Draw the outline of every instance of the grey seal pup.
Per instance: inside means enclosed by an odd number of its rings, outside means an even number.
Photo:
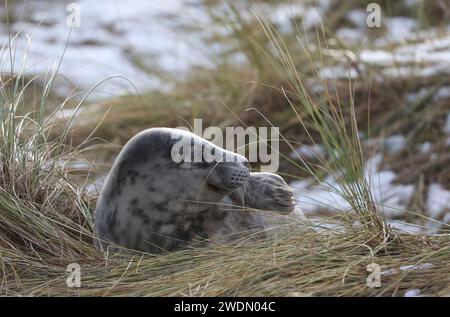
[[[108,247],[114,251],[118,250],[114,245],[130,249],[152,253],[159,253],[179,249],[198,239],[202,239],[220,242],[232,241],[254,232],[259,237],[264,236],[264,218],[255,211],[268,210],[283,214],[289,214],[295,209],[295,203],[292,191],[286,183],[279,175],[268,173],[251,173],[249,164],[245,157],[226,150],[192,133],[183,130],[167,128],[153,128],[141,132],[130,139],[118,155],[105,181],[96,206],[94,229],[97,245],[105,251]],[[216,157],[222,159],[211,162],[204,159],[190,162],[174,160],[173,149],[182,139],[191,141],[192,156],[208,147]]]

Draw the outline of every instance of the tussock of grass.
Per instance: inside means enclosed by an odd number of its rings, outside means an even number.
[[[323,296],[327,295],[340,296],[368,295],[373,296],[402,296],[405,291],[419,288],[424,295],[450,295],[449,265],[450,255],[449,240],[448,236],[434,237],[423,237],[403,234],[397,235],[388,242],[365,230],[354,230],[343,233],[324,232],[319,233],[314,230],[294,231],[278,238],[274,242],[235,246],[218,246],[201,249],[190,249],[159,256],[141,255],[130,256],[102,255],[91,246],[82,244],[77,238],[65,238],[64,254],[58,255],[35,254],[4,247],[0,248],[2,263],[2,281],[1,292],[6,295],[53,296],[69,295],[86,296]],[[66,266],[73,261],[81,265],[81,289],[71,289],[66,286]],[[381,288],[370,288],[365,284],[368,276],[367,265],[373,263],[381,265]],[[414,267],[400,269],[408,264]]]

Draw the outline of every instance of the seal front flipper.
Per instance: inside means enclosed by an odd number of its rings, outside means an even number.
[[[292,190],[282,177],[276,174],[270,173],[251,173],[247,184],[238,190],[230,194],[230,198],[236,203],[252,209],[264,211],[269,211],[282,214],[288,214],[294,211],[296,204]]]

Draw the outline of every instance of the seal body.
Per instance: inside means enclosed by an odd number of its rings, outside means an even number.
[[[152,128],[137,134],[126,144],[116,159],[106,179],[97,203],[94,228],[99,247],[103,249],[110,247],[115,249],[115,245],[130,249],[153,253],[158,253],[178,249],[199,238],[227,241],[233,239],[233,233],[263,229],[263,221],[256,214],[243,212],[243,208],[252,207],[265,209],[272,208],[282,213],[292,211],[294,206],[292,192],[281,177],[275,174],[259,173],[251,173],[248,161],[242,156],[225,150],[189,132],[183,130],[164,128]],[[182,140],[188,140],[191,145],[189,154],[194,157],[207,147],[217,160],[194,160],[190,161],[174,159],[174,150]]]

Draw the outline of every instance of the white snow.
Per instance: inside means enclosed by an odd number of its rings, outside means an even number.
[[[450,224],[450,213],[448,213],[444,216],[443,221],[444,223],[449,224]]]
[[[447,134],[450,134],[450,113],[448,113],[446,118],[446,122],[444,127],[443,128],[443,132]]]
[[[395,154],[402,151],[405,148],[406,144],[406,139],[403,135],[399,134],[396,134],[389,137],[384,140],[384,144],[386,151],[390,154]]]
[[[403,1],[405,5],[406,6],[410,8],[412,7],[420,4],[420,2],[419,2],[420,0],[405,0]]]
[[[200,28],[206,20],[206,14],[197,7],[178,0],[167,0],[162,3],[144,0],[109,0],[99,1],[79,0],[81,11],[81,26],[73,28],[68,42],[70,30],[66,22],[66,1],[29,1],[24,4],[25,12],[30,12],[32,23],[19,21],[11,24],[12,33],[21,32],[14,46],[17,58],[15,62],[17,67],[26,53],[30,73],[45,73],[61,56],[67,43],[68,44],[60,71],[65,76],[75,84],[87,89],[110,76],[122,76],[130,80],[138,89],[157,87],[163,85],[160,81],[137,65],[134,61],[145,57],[150,65],[168,72],[182,72],[191,64],[204,64],[207,55],[203,52],[199,37],[190,36],[175,26],[168,16],[178,17],[179,20],[194,19]],[[109,94],[119,94],[124,91],[133,92],[133,87],[124,80],[115,79],[106,82],[100,89]],[[7,43],[7,28],[0,28],[0,37],[2,44]],[[32,37],[31,45],[28,50],[27,37]],[[1,67],[8,67],[6,60]],[[42,18],[46,22],[38,26]],[[23,7],[18,6],[17,11]]]
[[[294,181],[291,185],[296,193],[296,200],[298,204],[305,214],[306,215],[314,215],[318,211],[322,210],[325,211],[334,212],[347,211],[351,209],[351,207],[345,199],[331,186],[321,185],[317,185],[307,189],[301,190],[296,189],[300,186],[296,183],[299,181]]]
[[[417,28],[417,21],[414,19],[406,17],[390,17],[383,19],[387,29],[386,35],[375,42],[375,44],[383,44],[387,42],[400,42],[406,39],[410,38],[414,35]]]
[[[429,269],[435,266],[431,263],[421,263],[423,264],[414,265],[410,265],[402,266],[397,269],[398,268],[391,269],[381,272],[381,275],[391,275],[400,274],[398,273],[413,271],[418,270],[420,271]]]
[[[267,19],[276,24],[282,32],[288,32],[293,31],[293,19],[297,17],[302,17],[302,23],[299,27],[301,32],[312,28],[321,24],[323,13],[326,8],[322,5],[317,6],[306,6],[302,3],[290,3],[281,3],[275,6],[271,5],[265,5],[261,4],[257,6],[258,13],[262,15]]]
[[[411,289],[413,290],[409,290],[404,293],[404,297],[423,297],[423,295],[421,295],[421,293],[420,289]]]
[[[381,162],[382,156],[378,154],[373,157],[367,162],[365,170],[365,176],[371,190],[374,201],[377,203],[379,209],[389,218],[398,216],[404,213],[406,208],[410,201],[414,192],[414,185],[394,184],[396,176],[393,171],[386,170],[380,171],[379,166]],[[343,211],[349,211],[351,208],[350,204],[343,197],[339,185],[333,177],[329,176],[321,184],[309,186],[309,181],[296,181],[291,184],[295,194],[298,203],[306,215],[312,215],[320,211],[336,212]]]
[[[442,86],[444,87],[440,87],[434,95],[433,98],[433,100],[447,99],[450,98],[450,86]]]
[[[97,179],[92,183],[85,186],[85,189],[88,195],[94,196],[98,196],[99,195],[102,188],[103,187],[106,180],[106,176],[102,177],[100,177]]]
[[[446,211],[449,211],[450,203],[450,191],[443,188],[441,184],[430,184],[428,187],[426,207],[426,212],[431,218],[435,219]]]
[[[366,169],[366,178],[370,184],[373,197],[379,208],[387,218],[396,218],[404,214],[407,207],[414,193],[415,189],[414,185],[410,184],[397,184],[393,183],[396,177],[393,171],[386,170],[378,171],[381,155],[377,155],[369,160]],[[334,180],[328,186],[320,185],[310,186],[310,181],[297,181],[292,184],[293,189],[296,194],[299,205],[304,209],[306,214],[311,215],[315,214],[318,210],[326,210],[330,212],[345,211],[350,210],[350,205],[339,194],[339,186]],[[432,219],[442,219],[442,223],[450,223],[450,190],[446,190],[441,184],[433,183],[428,186],[425,208],[425,213]],[[424,228],[419,226],[402,221],[394,220],[388,220],[388,223],[393,227],[406,232],[415,233],[423,232]],[[431,232],[437,228],[441,227],[440,223],[431,221],[426,224],[430,228]]]
[[[420,263],[422,264],[415,265],[411,265],[401,266],[400,269],[402,271],[422,270],[425,270],[433,267],[435,266],[431,263]]]
[[[81,27],[73,28],[60,72],[74,84],[84,88],[90,88],[105,78],[117,75],[129,79],[139,89],[160,87],[164,85],[157,77],[152,75],[152,70],[160,70],[171,73],[182,74],[192,65],[211,65],[210,55],[217,50],[224,50],[221,46],[205,45],[201,37],[214,32],[228,31],[212,27],[206,12],[196,1],[168,0],[162,2],[142,0],[107,0],[101,1],[80,0],[81,14]],[[383,73],[390,76],[408,76],[412,74],[428,76],[441,72],[448,72],[450,68],[450,35],[444,34],[438,29],[430,29],[426,31],[417,31],[416,21],[405,17],[387,17],[383,20],[387,28],[387,34],[372,48],[365,47],[360,51],[359,58],[361,62],[385,67]],[[66,24],[66,1],[27,1],[24,7],[32,19],[12,23],[12,32],[22,32],[14,45],[18,57],[24,56],[27,51],[27,36],[33,37],[28,56],[29,73],[45,73],[63,53],[70,31]],[[267,6],[259,5],[265,17],[279,25],[282,31],[292,31],[294,17],[302,17],[303,28],[310,29],[322,22],[323,11],[329,9],[330,1],[322,0],[312,5],[301,3],[289,3]],[[364,40],[367,14],[364,10],[352,10],[347,13],[347,17],[356,27],[339,29],[337,33],[338,38],[354,42]],[[320,69],[320,77],[325,78],[356,78],[359,74],[353,69],[348,69],[347,65],[337,65]],[[123,79],[113,79],[103,84],[98,93],[116,95],[124,92],[134,92],[132,85]],[[179,23],[190,22],[203,31],[196,34],[187,33]],[[403,43],[392,51],[381,47],[384,42]],[[8,40],[6,27],[0,30],[0,39],[3,45]],[[411,67],[410,62],[419,62],[425,64],[418,67]],[[244,18],[253,14],[250,10],[242,13]],[[415,41],[411,44],[405,44],[404,40]],[[17,10],[22,10],[22,5],[18,5]],[[46,22],[38,27],[40,21]]]
[[[450,54],[446,51],[437,51],[433,49],[433,43],[422,47],[418,45],[405,46],[393,52],[386,51],[378,49],[373,50],[363,49],[359,55],[361,61],[369,64],[387,67],[383,73],[386,75],[396,75],[394,70],[398,69],[398,75],[408,75],[408,72],[413,73],[415,72],[417,76],[421,75],[425,77],[441,73],[450,73],[449,67],[450,65]],[[403,66],[411,63],[415,63],[411,66]],[[420,66],[417,64],[424,64],[424,66]]]
[[[299,155],[307,159],[311,160],[323,157],[325,156],[325,149],[323,145],[321,144],[314,144],[312,145],[303,145],[299,147],[293,152],[288,155],[292,158],[298,158]]]
[[[318,73],[321,78],[326,79],[335,79],[344,78],[353,79],[358,77],[358,73],[357,72],[354,68],[350,68],[346,65],[333,65],[335,66],[327,67],[321,67]]]
[[[354,9],[356,10],[351,10],[347,12],[346,16],[348,20],[356,26],[363,29],[367,27],[366,24],[367,17],[368,13],[366,11],[362,10],[358,10]]]
[[[406,149],[407,141],[404,135],[400,134],[395,134],[385,138],[371,138],[364,141],[364,145],[371,147],[376,147],[382,149],[387,153],[392,155],[393,154],[397,154]],[[422,153],[426,153],[430,151],[433,145],[429,142],[425,142],[419,145],[419,151]]]
[[[318,8],[312,7],[308,7],[306,11],[302,14],[303,16],[303,25],[305,29],[309,29],[314,27],[317,26],[320,28],[320,24],[322,23],[322,18],[323,12]]]
[[[364,45],[358,54],[358,59],[361,63],[365,63],[376,66],[383,67],[382,72],[385,76],[402,77],[413,76],[426,77],[442,73],[450,73],[450,26],[444,35],[437,29],[432,29],[425,31],[416,31],[417,26],[415,21],[409,18],[401,17],[395,17],[387,19],[388,31],[385,37],[379,39],[370,45]],[[338,64],[332,68],[328,67],[324,69],[320,75],[324,78],[347,78],[349,72],[341,56],[335,53],[335,56],[331,56]],[[358,39],[362,45],[365,38],[365,34],[361,32],[361,28],[355,29],[343,28],[337,32],[337,37],[345,40]],[[383,48],[387,43],[395,43],[396,47]],[[357,77],[357,73],[352,71],[350,77],[353,78]]]
[[[358,55],[361,62],[382,67],[384,67],[383,74],[388,76],[403,77],[412,75],[426,77],[438,74],[450,73],[450,26],[443,32],[442,30],[433,28],[423,31],[416,31],[417,26],[415,21],[404,17],[395,17],[393,18],[388,18],[386,23],[388,28],[386,36],[375,41],[373,47],[368,48],[364,47]],[[389,43],[397,45],[393,48],[390,46],[384,50],[383,46]]]
[[[406,94],[405,98],[408,103],[413,104],[420,100],[426,96],[428,92],[428,90],[424,88],[422,88],[417,91]]]
[[[389,218],[395,217],[403,214],[413,195],[414,191],[414,185],[395,184],[394,181],[397,175],[392,171],[388,170],[378,171],[382,160],[382,155],[378,154],[368,160],[366,167],[366,179],[368,182],[372,191],[372,195],[380,210]]]
[[[85,108],[81,107],[80,108],[66,109],[64,109],[64,108],[57,111],[48,119],[52,120],[66,120],[72,118],[74,118],[81,114],[85,111]]]
[[[388,220],[387,223],[393,228],[395,228],[401,231],[413,234],[422,233],[424,232],[423,227],[415,225],[401,221],[395,220]]]
[[[430,151],[432,147],[432,146],[431,142],[426,142],[422,143],[419,147],[419,151],[423,154],[427,154],[426,153],[430,152]]]
[[[365,37],[365,34],[359,29],[344,27],[342,27],[336,31],[336,36],[342,41],[344,41],[352,43],[362,43]]]
[[[306,9],[303,3],[299,3],[283,3],[276,6],[267,6],[263,4],[258,5],[256,9],[258,10],[258,15],[260,14],[274,23],[279,27],[282,32],[288,32],[292,31],[292,23],[294,18],[298,16],[302,16]]]

